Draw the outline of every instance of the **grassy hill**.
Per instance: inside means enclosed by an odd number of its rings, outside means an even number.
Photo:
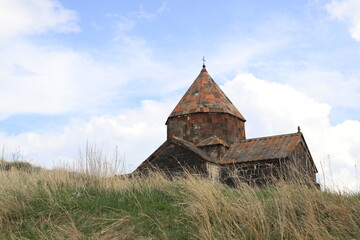
[[[188,176],[188,178],[169,181],[159,174],[154,174],[147,179],[108,178],[92,176],[61,170],[50,170],[24,171],[16,169],[0,171],[0,239],[204,239],[360,239],[360,195],[323,192],[300,185],[282,183],[266,188],[252,188],[241,184],[236,188],[231,188],[213,181]]]

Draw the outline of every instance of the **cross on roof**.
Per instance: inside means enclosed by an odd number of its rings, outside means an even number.
[[[202,59],[203,63],[203,68],[205,68],[205,63],[206,61],[204,55]]]

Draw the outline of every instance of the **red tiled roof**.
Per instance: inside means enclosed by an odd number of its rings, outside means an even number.
[[[302,139],[302,133],[294,133],[292,134],[288,134],[266,137],[256,138],[237,141],[237,142],[233,144],[222,160],[217,163],[221,164],[226,164],[238,162],[246,162],[262,160],[273,159],[278,159],[288,157]]]
[[[173,117],[186,114],[203,112],[222,113],[227,113],[239,118],[245,121],[245,119],[228,98],[220,88],[211,77],[203,65],[203,69],[190,87],[171,113],[169,117]]]

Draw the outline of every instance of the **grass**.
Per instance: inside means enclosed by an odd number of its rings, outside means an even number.
[[[34,167],[29,163],[25,161],[5,161],[1,159],[0,160],[0,171],[9,171],[13,169],[15,170],[26,171],[24,172],[38,171],[39,169],[38,167]]]
[[[282,182],[267,188],[252,188],[240,182],[237,188],[231,188],[213,181],[189,176],[185,179],[168,180],[156,172],[146,179],[110,177],[103,177],[77,173],[61,170],[49,170],[25,171],[14,169],[10,171],[0,171],[0,239],[210,239],[352,239],[360,239],[360,195],[324,192],[299,184],[290,184]]]

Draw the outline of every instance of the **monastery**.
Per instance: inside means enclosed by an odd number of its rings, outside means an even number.
[[[201,72],[166,120],[167,130],[167,140],[134,171],[135,174],[146,174],[147,171],[155,169],[163,171],[170,176],[181,175],[185,171],[218,180],[232,185],[239,180],[251,184],[262,185],[277,179],[292,180],[305,177],[310,182],[316,184],[316,176],[317,170],[303,135],[298,126],[298,132],[273,136],[246,139],[245,124],[246,120],[207,72],[205,64],[203,64]]]

